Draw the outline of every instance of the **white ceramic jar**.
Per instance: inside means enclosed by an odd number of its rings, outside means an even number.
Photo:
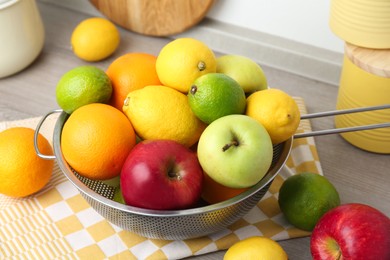
[[[45,35],[43,23],[35,0],[0,0],[0,78],[12,75],[22,70],[32,63],[37,57],[43,48]]]

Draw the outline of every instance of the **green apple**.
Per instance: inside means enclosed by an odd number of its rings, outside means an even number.
[[[222,117],[214,121],[206,127],[199,140],[197,150],[199,161],[205,173],[215,181],[225,186],[233,188],[244,188],[252,186],[261,180],[270,168],[272,162],[273,152],[273,148],[270,136],[264,127],[256,120],[248,116],[235,114]]]
[[[225,74],[229,76],[238,82],[243,89],[246,94],[249,94],[257,91],[266,89],[268,87],[267,80],[262,68],[255,62],[249,58],[240,55],[228,54],[217,58],[217,72]]]

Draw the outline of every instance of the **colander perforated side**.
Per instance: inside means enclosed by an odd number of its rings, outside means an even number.
[[[53,144],[54,150],[59,166],[65,175],[75,186],[80,191],[82,195],[93,208],[110,222],[122,228],[150,238],[172,240],[193,238],[207,235],[224,229],[239,219],[255,206],[268,190],[273,180],[285,163],[291,150],[292,138],[280,144],[274,146],[273,159],[271,167],[267,174],[260,182],[250,189],[231,199],[216,204],[201,206],[191,209],[168,211],[148,210],[124,205],[111,200],[114,196],[115,188],[108,185],[102,182],[92,180],[85,178],[74,172],[66,162],[62,154],[60,144],[61,131],[64,124],[69,115],[63,111],[57,121],[53,137]]]

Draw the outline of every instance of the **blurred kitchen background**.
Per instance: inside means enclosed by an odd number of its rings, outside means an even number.
[[[323,1],[297,0],[293,1],[277,0],[270,1],[266,0],[215,0],[205,18],[199,24],[180,34],[169,36],[173,38],[184,37],[194,37],[204,42],[217,52],[239,54],[250,57],[261,64],[334,85],[338,85],[343,58],[344,42],[332,33],[329,26],[330,1]],[[46,2],[95,16],[103,16],[88,0],[67,0],[63,1],[51,0],[38,0],[38,2]]]

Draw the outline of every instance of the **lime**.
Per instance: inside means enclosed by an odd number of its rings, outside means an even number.
[[[280,189],[278,201],[281,210],[288,221],[296,227],[310,232],[314,227],[321,216],[331,209],[341,204],[338,192],[332,184],[324,176],[314,173],[306,172],[291,176],[285,180]]]
[[[120,186],[119,188],[118,186],[115,190],[113,199],[111,199],[117,202],[122,204],[126,204],[123,197],[121,190]]]
[[[236,81],[227,75],[220,73],[210,73],[197,78],[193,83],[188,94],[188,98],[190,106],[195,115],[202,121],[208,124],[221,117],[232,114],[241,114],[245,113],[246,99],[244,91]]]
[[[249,237],[237,242],[230,247],[225,254],[223,259],[226,260],[247,259],[248,260],[254,259],[275,260],[287,260],[288,256],[282,247],[275,241],[269,238],[261,236],[252,236],[254,237]]]
[[[92,103],[107,103],[111,97],[112,91],[112,87],[110,79],[104,71],[94,66],[79,66],[69,71],[62,76],[57,85],[56,90],[56,98],[59,105],[64,111],[70,114],[79,107]]]

